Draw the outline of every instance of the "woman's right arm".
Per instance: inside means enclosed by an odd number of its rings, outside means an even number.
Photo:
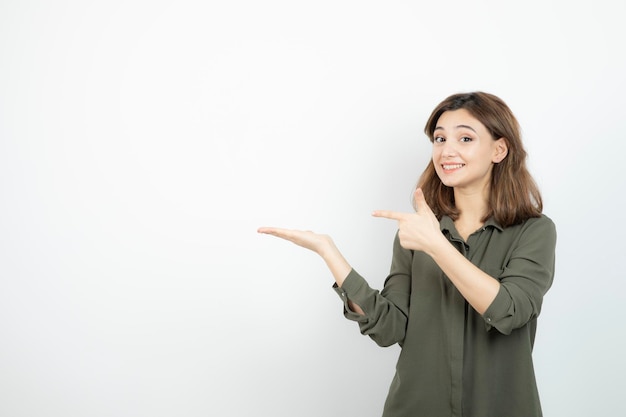
[[[411,284],[411,274],[412,252],[401,247],[397,234],[394,243],[394,252],[390,274],[386,279],[384,289],[380,292],[370,287],[365,280],[348,263],[328,235],[317,234],[310,231],[305,231],[268,227],[261,227],[257,232],[278,237],[315,252],[322,257],[335,279],[337,292],[344,301],[344,314],[346,318],[358,322],[361,333],[368,336],[381,346],[387,346],[397,343],[403,343],[407,324]]]
[[[396,233],[393,250],[393,257],[389,274],[386,279],[382,291],[374,290],[354,269],[350,273],[341,289],[336,289],[340,296],[350,298],[362,308],[363,314],[358,316],[348,311],[344,312],[345,317],[358,323],[361,333],[368,336],[380,346],[388,346],[398,343],[402,345],[405,337],[409,314],[411,287],[411,280],[413,257],[413,252],[402,248]]]

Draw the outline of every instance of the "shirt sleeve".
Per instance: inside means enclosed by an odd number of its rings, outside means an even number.
[[[402,344],[406,333],[406,328],[408,319],[411,284],[411,272],[412,252],[401,247],[397,233],[394,242],[393,258],[390,272],[385,281],[383,291],[372,289],[363,277],[352,269],[340,288],[334,284],[335,290],[344,302],[344,316],[348,319],[358,322],[361,333],[370,337],[380,346],[388,346],[398,343]],[[365,315],[358,314],[349,309],[348,299],[360,306]]]
[[[488,330],[494,327],[500,332],[506,335],[510,334],[513,330],[524,326],[539,315],[544,296],[552,285],[554,275],[556,236],[556,230],[553,222],[545,216],[528,221],[514,246],[509,260],[498,278],[500,282],[500,288],[494,300],[483,315]]]

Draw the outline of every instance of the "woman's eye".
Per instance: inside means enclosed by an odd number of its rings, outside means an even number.
[[[435,138],[434,136],[434,142],[437,143],[441,143],[445,142],[445,138],[444,138],[440,136],[436,136]]]
[[[466,137],[461,137],[460,141],[463,142],[471,142],[472,140],[472,138],[470,137],[464,136]]]

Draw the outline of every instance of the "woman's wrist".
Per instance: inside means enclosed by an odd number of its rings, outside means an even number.
[[[326,236],[324,243],[320,248],[318,252],[330,270],[338,286],[341,286],[343,282],[350,272],[352,268],[345,259],[332,240],[329,236]]]
[[[451,248],[450,242],[449,242],[442,233],[438,234],[436,239],[434,239],[426,252],[432,259],[437,259],[437,257]]]

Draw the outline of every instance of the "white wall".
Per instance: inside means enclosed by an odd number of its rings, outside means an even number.
[[[499,95],[512,107],[523,127],[531,168],[544,193],[546,213],[556,222],[559,234],[556,282],[545,301],[534,353],[545,416],[614,415],[621,408],[626,344],[623,337],[625,290],[620,244],[623,234],[626,66],[623,17],[618,1],[531,1],[512,6],[506,2],[244,1],[8,1],[0,2],[0,414],[4,416],[379,416],[398,352],[397,347],[380,349],[341,315],[341,303],[331,289],[332,278],[316,255],[255,231],[264,224],[329,232],[354,266],[380,289],[389,265],[395,224],[369,216],[373,209],[409,210],[411,190],[429,157],[430,147],[421,129],[433,107],[448,94],[481,89]]]

